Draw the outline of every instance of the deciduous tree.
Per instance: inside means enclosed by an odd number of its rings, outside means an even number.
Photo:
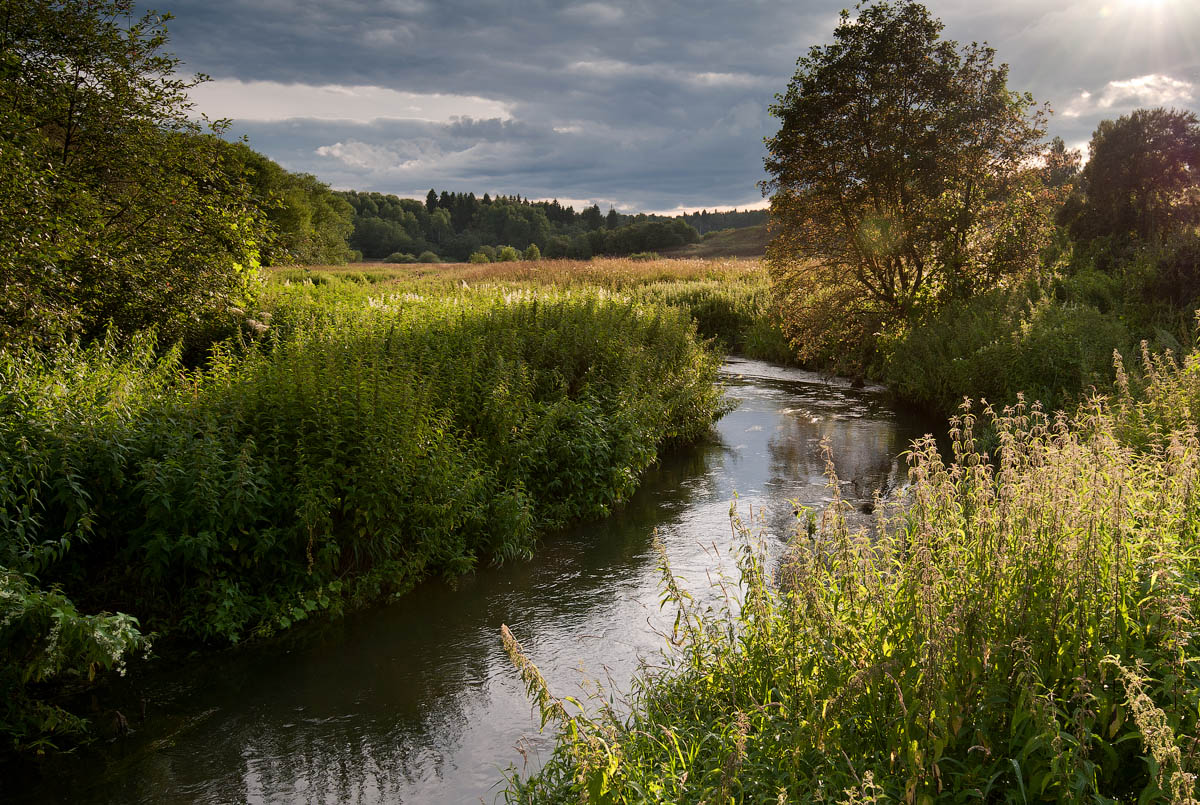
[[[767,261],[794,342],[811,355],[839,347],[838,340],[860,343],[879,327],[950,298],[967,296],[1024,270],[1036,260],[1048,200],[1034,166],[1042,151],[1043,115],[1030,96],[1007,89],[1008,66],[995,64],[991,47],[941,39],[943,25],[915,1],[860,4],[855,17],[844,11],[832,44],[814,47],[800,60],[792,81],[770,110],[782,122],[778,133],[766,140],[773,233]]]
[[[1132,236],[1146,241],[1163,239],[1169,235],[1191,229],[1200,223],[1200,121],[1193,112],[1159,108],[1137,110],[1114,121],[1102,121],[1091,138],[1091,157],[1080,173],[1079,194],[1067,214],[1071,219],[1071,233],[1083,240],[1105,235]]]
[[[135,17],[133,0],[30,0],[4,3],[0,27],[0,217],[0,341],[59,334],[94,335],[111,324],[126,333],[154,324],[171,339],[204,328],[206,320],[243,301],[253,286],[262,222],[244,178],[226,165],[227,149],[218,137],[222,128],[193,121],[186,91],[198,81],[176,76],[177,59],[165,53],[167,17],[150,13]]]

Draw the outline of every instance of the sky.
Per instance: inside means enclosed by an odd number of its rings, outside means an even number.
[[[844,2],[740,0],[726,3],[669,0],[478,2],[459,0],[162,0],[159,9],[174,14],[169,49],[183,60],[183,73],[203,72],[213,79],[191,91],[197,110],[213,118],[233,118],[233,132],[289,170],[311,173],[332,186],[423,197],[428,189],[500,193],[629,211],[672,211],[762,206],[763,140],[778,128],[767,109],[795,72],[796,61],[809,47],[830,42]],[[1200,109],[1200,0],[929,0],[926,7],[946,24],[945,36],[964,42],[987,42],[1010,67],[1009,86],[1052,106],[1049,134],[1083,147],[1099,121],[1145,106]]]

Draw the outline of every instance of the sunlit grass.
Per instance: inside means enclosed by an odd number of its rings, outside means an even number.
[[[1073,417],[1049,417],[1023,404],[999,413],[963,414],[954,421],[951,454],[942,457],[931,439],[916,443],[908,457],[911,483],[899,507],[881,514],[874,536],[849,531],[838,500],[809,528],[799,527],[787,559],[771,579],[751,525],[734,521],[742,535],[740,608],[699,612],[665,569],[664,602],[678,613],[674,661],[667,670],[635,679],[632,714],[624,718],[605,708],[591,718],[539,688],[534,656],[516,657],[537,702],[561,733],[557,750],[542,773],[512,783],[506,795],[512,802],[1195,802],[1200,766],[1200,664],[1194,646],[1200,612],[1200,448],[1196,415],[1200,398],[1200,356],[1192,355],[1181,369],[1165,358],[1147,358],[1139,382],[1128,381],[1121,370],[1114,400],[1094,400]],[[974,434],[984,424],[996,434],[996,449],[986,453]],[[510,654],[521,648],[506,634]]]

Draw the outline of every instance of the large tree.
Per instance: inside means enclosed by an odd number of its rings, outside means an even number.
[[[1042,150],[1044,115],[1029,96],[1007,89],[1007,65],[995,65],[993,49],[974,43],[965,46],[940,38],[943,27],[922,4],[912,2],[860,4],[854,17],[844,10],[832,44],[814,47],[802,59],[785,93],[778,96],[770,111],[782,124],[766,144],[774,238],[768,252],[768,265],[793,341],[810,355],[842,348],[838,341],[861,343],[882,324],[908,317],[918,308],[980,291],[1029,266],[1036,256],[1046,199],[1035,167]]]
[[[197,332],[230,306],[242,302],[253,281],[262,222],[245,179],[226,164],[228,149],[218,137],[220,129],[194,121],[186,92],[196,82],[176,76],[177,59],[166,53],[165,15],[136,15],[133,0],[4,0],[0,5],[0,342],[65,334],[94,335],[111,325],[128,332],[152,325],[171,338]]]
[[[1103,236],[1133,237],[1145,241],[1161,240],[1173,234],[1190,232],[1200,221],[1200,121],[1193,112],[1159,108],[1136,110],[1115,120],[1102,121],[1093,135],[1090,144],[1091,157],[1079,176],[1079,192],[1064,212],[1074,235],[1082,240]]]

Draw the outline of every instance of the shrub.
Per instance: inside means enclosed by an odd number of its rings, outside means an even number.
[[[491,259],[486,254],[481,251],[471,253],[468,262],[474,264],[479,264],[490,263]]]
[[[417,258],[417,262],[422,263],[439,263],[441,260],[438,255],[431,251],[427,250],[422,252]]]
[[[400,252],[395,252],[384,258],[383,262],[393,264],[406,264],[418,262],[418,258],[410,253]]]
[[[1092,389],[1103,391],[1111,388],[1113,350],[1128,350],[1131,340],[1123,323],[1115,314],[1105,315],[1087,304],[1061,303],[1051,299],[1031,301],[1022,294],[996,291],[946,309],[897,336],[887,348],[883,376],[901,397],[950,414],[966,396],[975,396],[999,405],[1015,401],[1020,392],[1052,409],[1070,404]]]
[[[26,599],[114,642],[113,661],[140,644],[135,622],[170,639],[226,643],[287,628],[297,621],[400,593],[430,573],[460,574],[478,563],[529,555],[538,532],[576,519],[602,516],[627,497],[662,447],[700,437],[722,409],[715,380],[719,359],[698,344],[691,319],[680,311],[595,293],[380,295],[372,284],[347,281],[329,273],[322,285],[275,286],[269,297],[270,326],[254,341],[217,345],[206,369],[185,370],[177,349],[159,355],[152,334],[123,345],[114,338],[87,347],[65,344],[53,354],[0,352],[0,490],[0,563],[20,595],[2,594],[1,607]],[[27,702],[0,722],[0,730],[37,741],[37,701],[29,696],[18,654],[8,653],[0,672],[12,700]],[[57,620],[0,614],[0,645],[40,645],[25,634],[31,629],[52,646]],[[95,652],[80,642],[47,675],[64,673]],[[116,601],[125,615],[79,615],[114,610]]]
[[[651,251],[646,252],[637,252],[630,255],[629,259],[636,262],[648,262],[657,261],[662,259],[658,253]]]
[[[536,261],[541,259],[541,253],[539,248],[536,243],[531,243],[525,250],[523,254],[523,259],[527,261]]]
[[[522,254],[515,248],[511,246],[503,246],[498,249],[495,259],[498,262],[512,262],[522,260]]]

